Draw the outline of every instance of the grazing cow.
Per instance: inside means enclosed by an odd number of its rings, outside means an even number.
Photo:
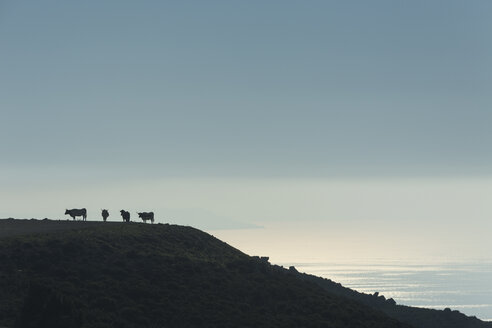
[[[120,211],[120,212],[123,219],[123,221],[128,222],[130,222],[130,212],[123,210]]]
[[[101,214],[103,218],[103,220],[105,223],[108,217],[109,217],[109,213],[107,209],[102,209],[102,213]]]
[[[73,220],[75,220],[77,216],[82,216],[83,221],[86,221],[87,216],[87,212],[85,208],[81,208],[83,209],[69,209],[71,210],[66,209],[65,214],[65,215],[69,215],[71,216]]]
[[[152,212],[137,212],[138,216],[146,223],[147,220],[150,220],[152,224],[154,221],[154,213]]]

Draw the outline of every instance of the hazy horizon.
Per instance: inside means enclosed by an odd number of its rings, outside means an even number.
[[[299,257],[325,246],[323,231],[342,246],[354,238],[372,244],[366,249],[384,257],[399,251],[406,254],[411,244],[418,244],[422,258],[429,252],[486,257],[492,248],[487,233],[491,228],[492,206],[491,97],[492,76],[490,32],[492,3],[485,1],[436,1],[266,2],[254,1],[124,2],[111,0],[103,2],[15,1],[0,1],[0,182],[0,218],[63,218],[65,208],[87,207],[90,219],[98,219],[100,208],[110,208],[109,220],[120,221],[117,210],[155,211],[158,221],[193,225],[206,230],[261,228],[264,240],[298,238],[297,244],[319,239]],[[358,249],[341,247],[339,256],[352,256]],[[241,244],[241,231],[231,243]],[[273,242],[268,252],[277,252]]]

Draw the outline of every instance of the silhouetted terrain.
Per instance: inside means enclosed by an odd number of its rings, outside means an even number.
[[[346,297],[357,301],[379,310],[394,318],[418,328],[434,328],[438,327],[447,328],[492,328],[492,322],[484,322],[474,317],[469,317],[457,311],[453,311],[449,309],[443,310],[438,310],[412,307],[401,305],[397,305],[393,299],[386,299],[381,295],[360,293],[348,288],[344,287],[340,284],[327,279],[303,273],[297,273],[298,277],[306,281],[312,282],[317,284],[330,293]]]
[[[389,317],[378,309],[391,314],[384,306],[368,301],[372,296],[358,294],[326,280],[271,265],[263,259],[248,256],[213,237],[194,228],[174,225],[121,223],[14,220],[0,220],[0,327],[249,327],[411,327]],[[435,317],[458,316],[463,320],[459,327],[491,327],[478,321],[459,314],[428,310],[414,309],[419,317],[421,313],[434,313]],[[430,320],[430,316],[422,316],[422,320]],[[441,325],[431,327],[458,327]],[[422,327],[430,327],[426,321]],[[6,231],[15,236],[8,237]]]
[[[93,227],[101,225],[101,222],[93,221],[88,221],[84,222],[80,221],[70,221],[66,219],[59,221],[43,219],[45,220],[35,220],[37,219],[25,220],[23,219],[19,220],[12,219],[0,219],[0,238],[37,233],[49,233],[67,230],[81,229]],[[122,222],[108,222],[104,224],[119,224]]]

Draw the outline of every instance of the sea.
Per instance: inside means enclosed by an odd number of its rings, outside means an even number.
[[[429,249],[426,243],[402,243],[398,246],[384,245],[376,249],[376,243],[368,239],[356,242],[360,235],[349,240],[343,233],[338,239],[334,233],[326,238],[326,229],[310,230],[304,233],[301,228],[295,229],[277,227],[273,229],[228,230],[212,231],[215,236],[249,255],[269,256],[271,263],[286,267],[295,266],[298,271],[330,279],[356,291],[372,294],[376,292],[388,298],[392,298],[399,304],[424,308],[457,310],[469,316],[474,316],[485,321],[492,321],[492,258],[485,251],[477,257],[477,252],[468,251],[459,253],[459,249],[465,249],[463,242],[454,249],[441,253]],[[417,252],[404,252],[404,245]]]
[[[492,261],[448,263],[410,263],[406,260],[390,260],[366,261],[362,260],[356,262],[352,261],[320,263],[278,263],[287,267],[293,265],[300,271],[327,278],[339,283],[346,287],[365,293],[373,293],[377,292],[387,298],[392,298],[399,304],[425,308],[440,309],[448,308],[459,311],[470,316],[475,316],[482,320],[492,321]]]

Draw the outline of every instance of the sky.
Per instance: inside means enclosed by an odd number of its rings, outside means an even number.
[[[473,252],[490,253],[492,246],[481,232],[491,227],[491,194],[492,86],[492,2],[483,0],[459,1],[137,1],[0,1],[0,217],[38,217],[63,218],[64,208],[87,207],[90,219],[99,219],[100,208],[109,208],[112,220],[119,220],[118,210],[154,210],[160,221],[188,224],[211,230],[230,229],[273,231],[326,231],[338,226],[336,235],[373,236],[380,241],[389,235],[396,240],[421,241],[420,228],[433,233],[424,239],[427,247],[450,249],[457,237]],[[224,236],[234,244],[237,231]],[[447,237],[437,233],[449,226]],[[380,243],[374,251],[387,247]]]

